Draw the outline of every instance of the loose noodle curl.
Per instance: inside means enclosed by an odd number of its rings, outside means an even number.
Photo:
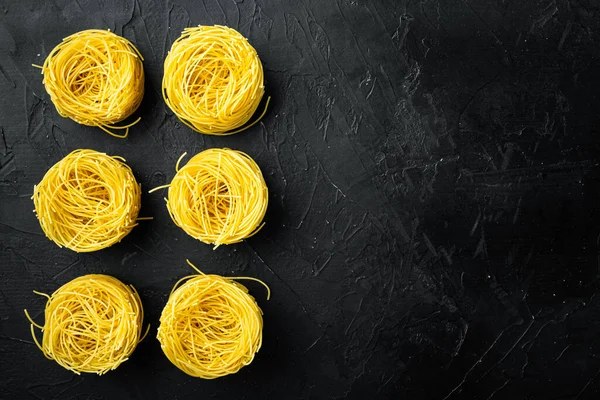
[[[189,264],[200,274],[184,277],[175,285],[161,314],[157,337],[164,353],[173,364],[190,376],[208,379],[212,379],[235,373],[241,368],[251,363],[262,344],[262,329],[263,325],[262,312],[255,300],[249,293],[246,287],[231,279],[248,279],[262,283],[268,290],[267,300],[271,296],[268,286],[258,279],[242,277],[228,278],[217,275],[204,275],[187,260]]]
[[[124,163],[124,159],[117,156],[113,157],[93,150],[81,149],[74,151],[50,168],[38,185],[34,186],[33,200],[37,217],[46,236],[60,247],[66,247],[77,252],[91,252],[108,247],[118,242],[137,225],[136,221],[140,207],[141,189],[130,168]]]
[[[31,334],[36,344],[48,359],[54,360],[63,367],[77,374],[84,373],[96,373],[100,375],[114,369],[127,360],[143,337],[141,337],[144,314],[139,295],[133,286],[127,286],[112,276],[92,274],[77,278],[67,283],[50,295],[34,291],[34,293],[47,297],[45,312],[45,322],[43,326],[34,322],[25,309],[25,313],[31,324]],[[43,334],[42,344],[38,341],[34,328],[42,329]]]
[[[184,124],[197,132],[216,135],[227,135],[236,133],[248,128],[258,122],[266,112],[268,101],[262,114],[257,120],[245,126],[257,109],[264,93],[263,67],[256,51],[240,33],[233,29],[218,25],[187,28],[173,44],[164,62],[164,75],[162,83],[163,98],[168,106]]]
[[[140,117],[132,123],[120,126],[114,125],[131,115],[140,105],[144,92],[144,74],[142,62],[143,58],[134,45],[126,39],[109,31],[99,30],[85,30],[67,37],[50,52],[42,67],[43,83],[61,117],[69,118],[81,124],[98,127],[113,136],[123,138],[128,135],[129,127],[139,122]],[[125,130],[124,134],[116,134],[110,130]]]
[[[215,248],[223,244],[231,244],[239,242],[257,233],[264,225],[262,221],[268,205],[268,190],[258,165],[245,153],[235,150],[212,148],[193,156],[186,165],[179,170],[179,164],[185,153],[181,156],[176,166],[177,173],[170,184],[154,188],[151,192],[165,187],[169,188],[167,203],[168,210],[174,223],[191,236],[207,244],[214,244]]]

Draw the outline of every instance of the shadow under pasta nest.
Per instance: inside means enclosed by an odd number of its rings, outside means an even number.
[[[264,225],[256,235],[247,239],[252,246],[253,240],[259,240],[274,241],[281,232],[281,222],[286,217],[281,203],[274,193],[269,189],[269,203],[265,215],[263,219]],[[269,187],[276,186],[265,177],[266,185]]]
[[[255,382],[257,386],[263,389],[278,381],[282,375],[289,375],[289,367],[293,364],[294,356],[292,342],[287,333],[290,328],[291,321],[285,321],[277,316],[275,304],[269,306],[269,301],[260,298],[256,300],[263,311],[263,335],[261,348],[256,354],[254,359],[251,364],[242,368],[235,374],[229,375],[218,379],[219,383],[236,382]],[[252,286],[251,292],[257,293]]]

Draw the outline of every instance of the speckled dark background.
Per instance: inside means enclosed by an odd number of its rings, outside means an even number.
[[[308,399],[597,399],[600,391],[599,203],[600,191],[600,2],[589,0],[355,0],[239,0],[171,1],[1,0],[0,15],[0,399],[78,399]],[[230,138],[202,136],[186,128],[165,108],[160,93],[162,62],[171,44],[185,26],[225,23],[245,34],[261,56],[272,106],[260,124]],[[190,378],[168,363],[155,337],[159,314],[176,279],[190,273],[185,257],[209,273],[256,276],[269,284],[274,294],[268,303],[259,284],[247,284],[265,312],[264,345],[252,365],[229,377],[211,381]],[[44,358],[32,343],[23,310],[26,306],[40,322],[44,301],[31,290],[51,292],[72,278],[89,273],[108,273],[137,287],[153,329],[128,362],[106,376],[76,376]],[[81,255],[59,248],[44,237],[32,211],[31,190],[51,165],[75,148],[90,148],[125,157],[144,188],[142,216],[151,216],[119,244],[99,252]],[[132,40],[145,57],[146,93],[139,115],[143,118],[124,141],[58,116],[32,63],[40,64],[62,37],[87,28],[108,28]],[[225,146],[248,152],[261,166],[271,193],[265,229],[245,243],[212,250],[173,225],[165,209],[162,192],[149,196],[146,190],[171,180],[180,153]]]

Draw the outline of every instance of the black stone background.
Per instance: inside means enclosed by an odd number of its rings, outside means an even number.
[[[306,0],[102,1],[80,0],[0,1],[0,397],[6,399],[188,399],[327,399],[331,398],[416,399],[595,399],[600,391],[599,203],[600,3],[592,0]],[[183,126],[165,106],[160,95],[162,63],[171,44],[184,28],[200,24],[226,24],[247,35],[262,59],[272,106],[260,124],[242,133],[223,138],[200,135]],[[247,283],[265,313],[264,344],[253,363],[235,375],[207,382],[182,374],[164,357],[155,336],[159,315],[175,280],[193,272],[184,262],[187,257],[207,273],[256,276],[269,284],[274,294],[269,302],[259,284]],[[37,320],[42,321],[44,300],[31,290],[51,292],[70,279],[89,273],[107,273],[135,286],[140,292],[152,331],[125,364],[104,376],[76,376],[44,358],[32,342],[23,310],[26,306]],[[51,165],[75,148],[90,148],[125,157],[144,189],[142,216],[151,216],[119,244],[97,253],[79,254],[58,247],[45,238],[32,211],[31,190]],[[63,37],[87,28],[108,28],[130,39],[145,57],[146,95],[138,114],[143,118],[125,141],[59,117],[42,85],[40,71],[34,68]],[[230,147],[248,152],[262,168],[271,194],[265,229],[247,242],[214,250],[186,235],[170,221],[161,193],[147,194],[147,190],[171,180],[176,160],[185,150],[191,155],[210,147]]]

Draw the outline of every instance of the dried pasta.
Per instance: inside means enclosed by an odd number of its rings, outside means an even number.
[[[248,128],[258,122],[266,112],[268,106],[269,98],[262,114],[251,123],[247,124],[257,109],[264,94],[263,67],[256,51],[248,42],[246,38],[234,29],[218,25],[187,28],[173,44],[164,62],[164,75],[162,83],[162,91],[164,100],[168,106],[183,123],[197,132],[215,135],[227,135],[236,133]]]
[[[262,312],[255,300],[248,292],[247,288],[232,279],[247,279],[259,282],[267,288],[269,299],[270,291],[267,285],[258,279],[244,277],[228,278],[217,275],[205,275],[194,267],[188,260],[189,265],[196,269],[198,275],[187,276],[176,283],[162,312],[157,337],[164,353],[173,364],[190,376],[208,379],[212,379],[235,373],[241,368],[251,363],[262,344],[262,331],[263,325]]]
[[[185,154],[181,156],[176,166],[177,173],[170,184],[152,189],[151,192],[165,187],[169,188],[167,206],[173,222],[191,236],[207,244],[214,244],[216,249],[219,245],[237,243],[257,233],[264,226],[263,220],[268,204],[268,189],[258,165],[245,153],[235,150],[214,148],[203,151],[191,158],[185,166],[180,169],[179,165]]]
[[[44,326],[35,323],[25,309],[25,313],[31,324],[31,334],[36,344],[48,359],[53,360],[63,367],[77,374],[84,373],[94,373],[101,375],[116,368],[128,359],[138,344],[142,340],[143,308],[138,294],[133,286],[127,286],[115,278],[107,275],[92,274],[79,277],[63,285],[51,295],[38,292],[34,293],[47,297]],[[41,344],[36,336],[35,328],[41,329],[43,336]]]
[[[50,168],[41,181],[34,187],[33,200],[37,217],[46,236],[60,247],[66,247],[77,252],[92,252],[108,247],[118,242],[132,230],[137,223],[141,199],[141,189],[130,168],[121,157],[108,155],[90,149],[80,149],[72,152]]]
[[[139,122],[140,118],[131,123],[123,125],[115,125],[134,113],[141,103],[144,93],[144,82],[143,57],[133,44],[126,39],[109,31],[92,29],[81,31],[67,37],[52,50],[41,67],[44,76],[43,83],[61,117],[69,118],[81,124],[98,127],[113,136],[123,138],[127,136],[130,127]],[[124,130],[123,134],[114,133],[113,130]]]

